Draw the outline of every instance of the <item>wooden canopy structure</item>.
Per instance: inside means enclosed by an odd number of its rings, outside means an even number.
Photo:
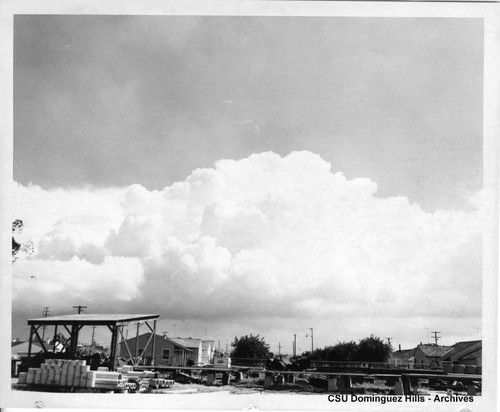
[[[38,331],[41,327],[54,326],[54,346],[51,351],[55,353],[55,341],[58,327],[61,326],[70,334],[69,338],[64,344],[63,350],[71,357],[76,357],[78,346],[78,336],[81,329],[85,326],[107,326],[111,333],[110,358],[110,365],[112,369],[116,369],[116,357],[119,333],[124,340],[123,330],[125,326],[133,322],[144,322],[152,333],[151,337],[143,351],[146,352],[151,342],[151,353],[154,354],[155,350],[156,325],[159,314],[74,314],[76,315],[55,316],[32,319],[28,320],[28,325],[31,325],[28,352],[28,358],[30,358],[33,339],[35,337],[45,353],[51,352],[47,345],[41,338]],[[148,322],[153,322],[151,326]]]

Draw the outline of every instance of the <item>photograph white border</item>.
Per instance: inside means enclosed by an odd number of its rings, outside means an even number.
[[[402,410],[462,410],[466,407],[473,411],[496,410],[498,386],[497,374],[498,262],[499,242],[498,207],[499,172],[498,161],[498,142],[500,126],[500,29],[499,3],[343,2],[247,1],[176,1],[154,0],[150,1],[90,0],[13,1],[5,0],[0,3],[1,93],[2,98],[0,167],[1,171],[0,198],[1,233],[0,288],[2,292],[0,307],[0,408],[18,407],[31,408],[38,402],[49,408],[69,407],[73,408],[196,409],[227,409],[236,410],[257,408],[261,410]],[[12,266],[8,243],[13,211],[9,196],[13,173],[13,17],[18,14],[198,15],[255,16],[321,16],[478,18],[484,20],[484,170],[484,185],[488,190],[488,207],[484,222],[483,315],[483,394],[471,404],[407,404],[403,406],[387,404],[332,404],[327,401],[327,395],[299,395],[265,394],[261,395],[197,394],[193,395],[81,394],[11,391],[10,362]]]

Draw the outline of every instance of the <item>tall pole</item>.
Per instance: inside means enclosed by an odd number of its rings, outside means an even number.
[[[72,307],[78,310],[78,314],[81,314],[82,309],[86,309],[87,307],[88,306],[77,305],[79,306],[74,306]]]
[[[297,334],[294,334],[293,350],[293,357],[296,357],[296,338]]]
[[[43,307],[43,313],[42,313],[44,318],[46,318],[48,315],[49,311],[49,307]],[[42,333],[42,341],[44,341],[44,338],[46,326],[44,325],[43,324]]]
[[[431,331],[432,334],[434,334],[435,343],[437,346],[438,339],[439,339],[441,338],[437,335],[441,333],[440,331]]]
[[[91,341],[91,345],[94,345],[94,337],[96,325],[93,325],[92,328],[92,334]]]
[[[135,352],[136,363],[139,355],[139,331],[141,323],[142,322],[137,322],[136,338],[135,347],[136,351]]]

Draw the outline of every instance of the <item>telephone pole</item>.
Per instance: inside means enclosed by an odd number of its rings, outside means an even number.
[[[49,310],[51,308],[47,307],[43,307],[43,310],[42,314],[45,319],[48,316]],[[42,341],[44,341],[44,338],[46,326],[44,325],[43,324],[42,335]]]
[[[279,341],[278,348],[278,355],[281,355],[281,344]]]
[[[82,309],[86,309],[87,307],[88,306],[77,305],[79,306],[74,306],[72,307],[78,310],[78,314],[81,314]]]
[[[440,336],[437,335],[441,333],[440,331],[431,331],[432,335],[433,333],[434,335],[435,344],[437,345],[438,339],[440,339]]]
[[[296,338],[297,334],[292,335],[294,336],[293,347],[293,356],[295,359],[296,355]]]

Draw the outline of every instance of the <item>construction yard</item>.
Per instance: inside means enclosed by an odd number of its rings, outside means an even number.
[[[481,385],[479,378],[446,375],[429,377],[423,375],[407,379],[403,376],[390,375],[380,376],[359,373],[341,374],[328,374],[311,371],[296,372],[292,374],[261,369],[247,369],[243,372],[236,369],[216,371],[212,368],[196,368],[188,371],[172,369],[168,371],[148,370],[134,370],[132,366],[123,366],[114,371],[109,371],[104,368],[93,371],[82,360],[73,360],[51,359],[36,368],[31,368],[12,380],[12,388],[18,390],[53,392],[92,393],[185,394],[209,393],[225,391],[231,394],[275,393],[290,394],[314,394],[337,393],[356,395],[428,395],[434,393],[450,393],[469,396],[480,395]]]

